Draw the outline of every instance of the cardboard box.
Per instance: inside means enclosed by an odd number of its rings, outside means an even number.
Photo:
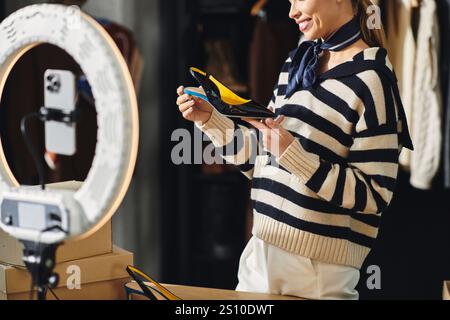
[[[58,288],[53,291],[58,298],[58,299],[63,301],[71,300],[75,301],[80,300],[126,300],[124,286],[129,280],[129,278],[120,279],[100,282],[84,285],[81,290],[70,290],[66,288]],[[5,300],[16,300],[25,301],[30,299],[30,295],[29,292],[23,293],[7,294],[0,291],[0,301]],[[47,295],[47,300],[57,300],[50,291]],[[34,299],[36,299],[36,295],[34,292]]]
[[[124,290],[123,286],[129,279],[126,267],[133,264],[133,254],[120,248],[114,247],[113,252],[109,254],[61,263],[56,266],[55,271],[60,277],[58,288],[53,291],[62,299],[90,300],[95,299],[109,299],[124,298]],[[31,277],[25,268],[14,267],[0,264],[0,297],[10,299],[28,299],[31,285]],[[74,269],[79,270],[81,290],[69,290],[68,285],[74,283]],[[47,298],[52,299],[50,292]]]
[[[112,223],[110,221],[97,232],[91,236],[83,240],[77,241],[72,241],[62,245],[58,248],[56,256],[56,262],[59,263],[76,260],[88,257],[96,256],[111,253],[113,248],[112,239]],[[23,266],[25,265],[22,260],[23,248],[23,244],[14,238],[0,230],[0,263],[18,266]]]

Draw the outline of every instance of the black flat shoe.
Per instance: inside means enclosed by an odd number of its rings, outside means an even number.
[[[190,73],[200,84],[203,90],[196,88],[186,88],[185,93],[201,98],[209,103],[220,113],[225,116],[232,118],[244,118],[259,119],[276,118],[276,115],[266,107],[252,100],[243,99],[217,80],[212,76],[196,68],[190,68]]]

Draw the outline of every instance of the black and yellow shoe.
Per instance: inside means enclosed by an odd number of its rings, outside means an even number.
[[[181,298],[177,296],[170,291],[155,280],[149,276],[139,269],[133,266],[128,266],[126,270],[133,280],[136,282],[137,286],[133,283],[129,283],[125,285],[125,289],[127,297],[127,300],[131,300],[133,295],[143,296],[150,300],[159,300],[163,299],[168,300],[181,300]]]
[[[233,92],[217,80],[212,76],[196,68],[190,68],[190,73],[199,83],[202,88],[186,88],[184,92],[193,96],[199,97],[208,102],[220,113],[231,118],[246,118],[259,119],[276,118],[276,115],[266,107],[252,100],[242,98]]]

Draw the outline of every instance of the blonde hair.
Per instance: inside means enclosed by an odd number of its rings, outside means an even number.
[[[371,47],[384,47],[386,42],[386,36],[384,28],[381,23],[381,28],[376,29],[378,28],[370,29],[367,24],[370,17],[368,13],[368,7],[374,5],[371,0],[352,0],[352,3],[354,10],[359,18],[362,32],[362,37],[365,42]]]

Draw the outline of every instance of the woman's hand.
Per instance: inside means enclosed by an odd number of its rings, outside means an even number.
[[[213,107],[205,101],[199,98],[193,97],[187,94],[184,94],[184,87],[180,86],[177,90],[178,98],[176,103],[179,107],[179,110],[182,114],[184,119],[188,120],[188,121],[200,123],[200,125],[207,123],[210,119],[213,111]]]
[[[249,119],[243,119],[247,122],[253,126],[257,129],[262,132],[263,136],[263,141],[265,149],[279,159],[283,155],[289,146],[294,142],[295,138],[291,133],[282,127],[282,123],[284,122],[285,118],[283,115],[274,120],[272,119],[261,120]]]

